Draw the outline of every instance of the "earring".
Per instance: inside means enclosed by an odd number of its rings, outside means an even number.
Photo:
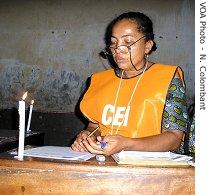
[[[145,60],[146,59],[148,58],[148,54],[146,52],[144,55]]]

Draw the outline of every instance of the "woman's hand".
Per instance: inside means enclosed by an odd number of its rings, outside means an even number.
[[[72,145],[71,146],[72,149],[76,151],[85,152],[89,152],[95,154],[103,154],[103,151],[100,146],[100,141],[99,143],[96,139],[96,137],[95,135],[91,135],[89,138],[88,135],[92,132],[86,131],[88,130],[84,130],[78,134],[76,139]]]
[[[120,135],[113,135],[115,136],[108,135],[110,136],[100,137],[102,136],[97,136],[97,141],[95,136],[93,137],[95,138],[94,140],[92,137],[88,137],[88,138],[83,140],[82,142],[86,150],[91,153],[96,154],[102,154],[108,156],[121,151],[126,148],[127,142],[129,138],[124,137]],[[106,146],[103,150],[101,147],[101,142],[105,142],[106,144]]]
[[[72,145],[71,146],[71,147],[73,150],[82,152],[87,151],[87,150],[84,144],[83,145],[83,140],[87,139],[87,138],[90,133],[89,131],[85,130],[82,131],[78,134],[76,139]],[[90,138],[91,140],[96,141],[96,138],[93,134]]]
[[[91,138],[92,136],[82,141],[82,142],[85,147],[87,151],[93,154],[104,154],[103,149],[101,149],[101,147],[100,142],[96,140],[96,136],[94,140]],[[98,137],[100,137],[99,135]]]
[[[72,145],[71,146],[71,147],[73,150],[82,152],[87,151],[94,154],[102,154],[103,152],[100,146],[100,143],[97,141],[96,136],[99,135],[100,135],[100,130],[98,128],[98,124],[90,122],[89,123],[87,129],[82,131],[78,134],[76,139]],[[94,134],[89,137],[90,133],[94,131],[97,127],[97,130]]]
[[[107,156],[117,153],[125,149],[127,146],[129,139],[130,139],[132,138],[127,138],[123,136],[119,135],[110,135],[103,137],[103,138],[99,136],[97,138],[98,141],[101,142],[106,142],[106,146],[103,151],[103,154]]]

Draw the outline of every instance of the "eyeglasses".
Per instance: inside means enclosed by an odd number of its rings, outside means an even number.
[[[105,53],[109,55],[113,55],[116,54],[116,50],[118,49],[122,54],[127,54],[129,52],[130,54],[131,50],[131,46],[132,46],[146,36],[143,36],[141,37],[133,43],[129,45],[120,45],[116,47],[108,47],[105,49]]]

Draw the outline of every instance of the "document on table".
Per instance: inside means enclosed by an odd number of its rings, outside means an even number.
[[[42,158],[59,159],[70,160],[74,160],[85,161],[95,156],[95,155],[92,154],[88,152],[81,152],[73,151],[70,147],[52,146],[41,146],[43,147],[38,147],[24,150],[24,156],[38,157]]]
[[[122,152],[112,155],[112,156],[117,163],[119,164],[146,165],[169,165],[167,166],[174,165],[181,165],[179,166],[186,165],[193,165],[192,158],[192,157],[185,155],[178,154],[171,152],[150,152],[132,151],[120,151]]]

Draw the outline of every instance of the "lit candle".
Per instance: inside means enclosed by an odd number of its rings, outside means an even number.
[[[31,131],[30,128],[31,119],[32,113],[33,108],[34,100],[31,100],[31,102],[29,112],[29,116],[27,126],[26,133],[29,133]]]
[[[18,158],[19,160],[23,160],[24,148],[25,132],[25,103],[24,99],[25,100],[27,96],[27,91],[23,96],[21,101],[19,101],[19,111],[18,109],[19,115],[19,137],[18,154]]]

